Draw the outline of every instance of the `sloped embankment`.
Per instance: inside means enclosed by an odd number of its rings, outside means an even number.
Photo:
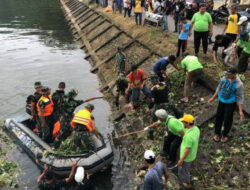
[[[174,71],[173,67],[168,67],[167,71],[171,79],[169,84],[170,96],[170,101],[183,112],[193,114],[196,118],[197,124],[201,129],[201,139],[198,157],[192,172],[194,182],[199,189],[246,189],[248,185],[249,159],[249,142],[249,119],[244,123],[237,122],[239,116],[236,116],[233,129],[234,136],[230,142],[226,144],[216,143],[212,141],[213,127],[213,119],[216,112],[216,103],[211,106],[207,105],[207,101],[212,94],[218,82],[207,75],[205,81],[200,85],[193,89],[193,95],[189,104],[184,104],[179,101],[182,96],[184,73]],[[61,0],[62,5],[73,35],[80,46],[86,53],[85,59],[89,61],[92,66],[91,71],[97,73],[99,77],[102,89],[107,89],[114,83],[116,76],[113,71],[117,46],[121,46],[128,59],[129,64],[136,64],[145,71],[147,75],[151,75],[153,63],[159,58],[164,56],[161,50],[145,40],[145,43],[139,40],[132,33],[122,29],[118,24],[114,24],[112,20],[98,11],[91,8],[81,1],[75,0],[66,1]],[[123,167],[128,167],[136,172],[144,166],[143,157],[143,153],[145,149],[150,148],[159,153],[162,139],[166,131],[162,126],[155,130],[155,141],[148,140],[144,132],[122,138],[115,142],[115,146],[122,148],[122,154],[127,155],[126,161]],[[152,122],[152,118],[150,114],[145,113],[143,106],[134,114],[130,114],[128,105],[123,102],[120,110],[113,109],[112,119],[115,120],[115,132],[119,135],[139,130]],[[175,51],[175,45],[170,35],[166,48],[166,52]],[[131,182],[133,188],[142,184],[142,179],[131,176]],[[172,189],[178,189],[176,179],[173,174],[168,185]],[[113,95],[107,95],[109,101],[113,106]],[[159,31],[155,31],[155,35],[161,35]],[[145,27],[144,30],[152,30]],[[156,42],[161,44],[160,39]],[[115,91],[111,92],[114,96]],[[134,30],[135,34],[138,31]],[[164,160],[164,158],[158,157]]]

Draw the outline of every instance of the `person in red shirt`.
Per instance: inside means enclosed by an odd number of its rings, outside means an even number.
[[[126,90],[126,95],[127,93],[128,95],[130,87],[132,90],[132,95],[131,110],[134,111],[135,111],[134,106],[135,103],[139,101],[140,93],[141,90],[146,97],[147,97],[148,101],[152,100],[151,99],[151,95],[150,91],[146,85],[145,83],[146,81],[146,76],[143,71],[144,70],[138,69],[136,65],[133,65],[131,69],[132,70],[128,76],[128,80],[129,84],[127,89]]]

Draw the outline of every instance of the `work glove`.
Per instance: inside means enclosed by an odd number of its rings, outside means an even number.
[[[145,131],[149,130],[149,127],[145,127],[144,130]]]

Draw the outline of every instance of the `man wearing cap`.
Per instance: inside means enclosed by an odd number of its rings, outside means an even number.
[[[170,55],[169,57],[165,57],[161,58],[155,62],[154,67],[153,65],[153,70],[155,74],[159,77],[160,81],[163,82],[165,78],[166,79],[169,79],[168,74],[167,76],[166,69],[169,64],[170,64],[175,68],[178,70],[178,68],[174,63],[176,59],[174,55]]]
[[[94,187],[91,181],[90,176],[91,176],[88,172],[86,175],[83,167],[78,167],[75,174],[75,181],[77,182],[77,186],[76,186],[75,190],[93,190],[94,188]]]
[[[121,73],[125,74],[127,71],[127,64],[126,57],[124,53],[122,53],[122,51],[121,47],[119,47],[117,48],[116,61],[114,69],[114,72],[118,72],[118,74]]]
[[[62,108],[59,119],[60,125],[60,130],[55,140],[54,145],[56,148],[59,147],[60,143],[64,140],[69,136],[70,136],[72,129],[71,131],[70,123],[73,117],[74,110],[79,106],[84,103],[94,100],[96,98],[92,97],[84,100],[75,100],[75,96],[76,97],[78,93],[75,89],[71,89],[67,95],[65,96],[64,101],[63,101],[61,106]]]
[[[88,151],[93,150],[95,149],[94,145],[91,139],[92,134],[94,133],[96,137],[100,139],[100,134],[96,128],[93,116],[91,114],[94,109],[94,105],[90,104],[87,104],[84,109],[79,110],[74,116],[72,120],[71,124],[74,129],[74,142],[78,150],[79,149],[83,149],[84,147],[87,148]],[[83,143],[84,141],[84,145]]]
[[[164,109],[160,109],[156,111],[155,114],[158,119],[158,121],[154,123],[149,126],[144,128],[145,131],[153,127],[159,126],[160,124],[164,124],[168,129],[168,135],[169,136],[165,137],[164,142],[163,151],[169,154],[169,159],[171,163],[169,165],[170,168],[174,166],[176,163],[176,161],[177,151],[181,143],[182,139],[182,138],[184,135],[184,126],[182,122],[172,116],[168,115],[166,111]]]
[[[223,30],[222,34],[224,34],[226,31],[226,35],[230,36],[234,41],[235,41],[238,35],[239,35],[240,27],[238,27],[238,23],[240,18],[240,16],[237,12],[237,10],[236,6],[232,5],[234,6],[231,6],[231,13],[228,17],[227,22]]]
[[[224,47],[224,49],[222,52],[222,58],[224,59],[226,55],[224,52],[225,49],[229,48],[231,45],[233,41],[233,40],[230,36],[226,35],[222,35],[220,34],[215,36],[215,40],[213,48],[213,57],[214,63],[217,63],[217,52],[219,47]]]
[[[197,56],[193,56],[188,54],[190,53],[186,52],[183,54],[183,58],[181,62],[181,65],[184,70],[185,74],[186,72],[186,77],[184,87],[184,97],[182,100],[182,101],[187,103],[189,101],[188,97],[189,95],[189,91],[191,87],[192,86],[196,83],[195,82],[203,77],[203,67],[201,63],[199,61]]]
[[[233,119],[233,115],[236,108],[236,105],[238,105],[240,116],[240,118],[242,121],[244,116],[242,108],[244,100],[244,91],[243,84],[240,79],[237,75],[237,70],[233,68],[230,68],[227,72],[225,77],[222,78],[218,86],[216,91],[212,97],[208,100],[208,103],[211,103],[218,95],[219,102],[216,115],[215,126],[215,134],[213,138],[216,142],[220,141],[221,139],[221,142],[225,142],[229,141],[228,134],[230,131],[232,125]],[[224,129],[221,135],[221,132],[223,121],[224,123]]]
[[[241,27],[240,31],[247,31],[245,32],[250,33],[250,22],[249,22],[247,17],[245,16],[241,16],[238,23],[239,27]]]
[[[38,188],[40,190],[55,190],[60,189],[66,186],[71,182],[74,176],[76,170],[77,162],[75,161],[73,162],[72,163],[72,168],[70,173],[68,177],[64,179],[55,179],[55,175],[52,169],[49,169],[48,165],[46,164],[44,164],[44,170],[41,175],[37,178]]]
[[[125,96],[126,96],[126,100],[128,103],[129,99],[129,95],[125,95],[125,92],[128,86],[128,82],[126,78],[123,73],[119,73],[118,77],[114,84],[108,89],[109,90],[103,93],[111,93],[115,86],[116,88],[116,93],[115,100],[115,104],[118,109],[119,106],[119,99],[120,95]]]
[[[37,110],[36,105],[38,101],[41,97],[42,96],[41,92],[42,88],[42,85],[40,81],[36,82],[35,81],[34,87],[36,91],[35,92],[31,99],[31,116],[30,120],[32,120],[39,126],[38,131],[38,136],[42,137],[41,136],[41,124],[39,124],[39,118],[37,114]]]
[[[54,106],[52,98],[50,95],[50,90],[48,87],[44,86],[43,88],[42,86],[42,95],[38,102],[37,103],[36,107],[37,105],[38,114],[41,126],[42,136],[41,138],[46,142],[49,143],[52,141],[52,134],[54,122],[53,116]]]
[[[153,151],[151,150],[146,150],[144,154],[144,158],[148,166],[148,169],[146,175],[145,174],[144,185],[143,190],[163,190],[164,183],[165,184],[166,184],[169,177],[169,175],[167,172],[166,166],[161,162],[159,160],[156,164],[155,161],[155,155]],[[164,178],[164,182],[163,180]]]
[[[183,138],[181,145],[180,152],[180,159],[177,164],[178,168],[178,177],[182,184],[184,183],[186,184],[185,189],[192,189],[192,186],[190,182],[190,173],[191,163],[196,159],[200,135],[200,131],[198,127],[194,125],[194,118],[192,115],[186,114],[188,115],[184,115],[184,117],[180,119],[184,125],[185,129],[186,129]]]
[[[199,5],[201,6],[200,7],[199,12],[195,13],[192,18],[191,23],[190,34],[189,34],[191,37],[191,32],[194,25],[194,39],[195,55],[198,56],[200,44],[201,39],[202,41],[203,51],[205,55],[207,52],[208,44],[208,40],[209,32],[211,37],[212,37],[213,31],[213,25],[211,15],[207,12],[206,11],[206,4],[204,3]]]
[[[59,120],[60,113],[62,112],[62,104],[65,98],[65,91],[64,91],[66,87],[66,86],[65,82],[60,82],[58,85],[58,90],[57,90],[52,94],[52,98],[54,105],[54,112],[53,114],[55,122]]]
[[[245,72],[247,70],[250,57],[250,33],[248,33],[245,31],[241,31],[240,34],[240,38],[237,43],[237,48],[235,50],[235,58],[237,57],[237,53],[241,45],[242,47],[243,45],[243,51],[240,56],[238,66],[238,72],[241,73]]]

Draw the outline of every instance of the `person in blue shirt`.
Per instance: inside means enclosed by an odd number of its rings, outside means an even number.
[[[155,153],[151,150],[146,150],[144,154],[144,158],[148,166],[148,168],[144,179],[144,183],[143,190],[163,190],[163,186],[166,186],[169,175],[167,171],[166,167],[161,161],[155,162],[156,156],[155,158]]]
[[[176,57],[179,57],[180,56],[180,52],[182,49],[182,54],[186,51],[187,47],[187,43],[189,35],[189,32],[191,27],[191,23],[188,22],[186,18],[187,17],[181,17],[181,21],[180,26],[181,33],[179,35],[177,50]]]
[[[215,125],[215,134],[213,138],[215,142],[222,141],[220,142],[225,142],[229,141],[228,134],[230,131],[232,125],[233,119],[233,115],[237,104],[239,109],[240,119],[243,120],[244,116],[242,108],[243,107],[244,97],[244,91],[243,84],[240,79],[237,75],[237,69],[233,68],[231,68],[226,72],[226,76],[222,78],[219,84],[215,93],[208,101],[209,105],[218,95],[219,103],[217,110]],[[223,122],[224,122],[224,129],[221,135],[221,131]]]
[[[164,57],[157,60],[154,65],[153,68],[154,73],[159,77],[160,82],[163,82],[164,80],[164,76],[166,79],[170,79],[169,78],[166,72],[166,67],[167,69],[168,64],[170,64],[178,70],[178,68],[174,63],[176,59],[174,55],[170,55],[169,57]]]

